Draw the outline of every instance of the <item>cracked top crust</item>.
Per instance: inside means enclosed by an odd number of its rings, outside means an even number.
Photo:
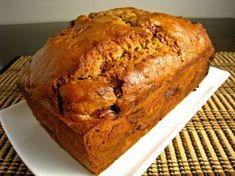
[[[102,120],[106,118],[115,118],[121,114],[127,114],[132,112],[132,105],[137,106],[139,102],[144,101],[144,95],[141,100],[135,93],[139,94],[150,91],[159,85],[159,81],[172,76],[177,69],[188,64],[190,59],[204,54],[209,52],[213,53],[214,50],[204,28],[199,24],[192,23],[188,20],[181,17],[176,17],[160,13],[153,13],[133,8],[120,8],[96,13],[92,13],[87,16],[79,16],[76,20],[72,21],[68,27],[61,32],[52,36],[40,50],[33,56],[32,61],[25,66],[21,73],[21,77],[19,81],[19,86],[33,99],[49,110],[58,114],[66,123],[77,131],[83,133]]]

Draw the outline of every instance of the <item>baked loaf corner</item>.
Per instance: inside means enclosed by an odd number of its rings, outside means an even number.
[[[33,57],[31,62],[26,64],[20,74],[18,84],[29,106],[40,123],[57,142],[75,158],[88,168],[91,172],[98,174],[106,168],[146,133],[187,95],[196,88],[207,73],[210,61],[214,55],[214,49],[205,29],[198,23],[193,23],[186,19],[161,13],[154,13],[134,8],[119,8],[96,13],[92,13],[87,16],[80,16],[69,24],[67,28],[51,37],[45,44]]]

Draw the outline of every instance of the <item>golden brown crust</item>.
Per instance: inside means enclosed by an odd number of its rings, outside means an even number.
[[[204,76],[208,68],[209,59],[213,57],[214,49],[205,30],[201,24],[195,24],[181,17],[176,17],[160,13],[153,13],[133,8],[120,8],[96,13],[92,13],[88,16],[81,16],[72,22],[66,29],[50,38],[44,46],[34,55],[32,60],[24,69],[19,80],[19,85],[26,96],[30,97],[28,102],[36,102],[40,108],[57,115],[50,118],[58,118],[67,127],[80,136],[85,142],[80,145],[85,145],[86,155],[87,160],[83,162],[78,156],[74,156],[93,172],[97,173],[105,168],[133,144],[184,97],[197,86]],[[98,134],[95,130],[100,130],[99,135],[108,134],[108,139],[99,141],[94,137]],[[60,136],[54,132],[55,137],[59,138],[58,142],[67,149],[66,145],[74,145],[70,143],[60,142]],[[112,151],[105,148],[112,146],[117,154],[108,158],[104,157],[111,155]],[[158,101],[169,108],[162,109],[154,101]],[[116,140],[129,139],[121,145]],[[43,118],[41,113],[35,113],[39,120]],[[69,152],[76,155],[70,149]],[[133,133],[129,131],[139,131]],[[87,163],[92,163],[89,167]]]

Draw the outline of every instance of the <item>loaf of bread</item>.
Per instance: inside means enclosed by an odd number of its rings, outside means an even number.
[[[69,24],[67,28],[51,37],[39,51],[33,56],[31,61],[25,65],[20,74],[18,84],[29,106],[39,122],[48,132],[56,142],[93,173],[97,174],[105,169],[134,144],[185,97],[198,86],[207,73],[210,61],[214,54],[214,49],[206,32],[202,25],[183,18],[160,13],[154,13],[133,8],[119,8],[96,13],[92,13],[87,16],[80,16]]]

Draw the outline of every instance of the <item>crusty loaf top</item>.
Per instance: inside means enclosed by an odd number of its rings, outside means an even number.
[[[208,54],[210,58],[213,54],[213,48],[207,35],[201,24],[192,23],[188,20],[181,17],[176,17],[160,13],[153,13],[133,8],[120,8],[115,9],[91,14],[87,16],[79,16],[76,20],[72,21],[66,29],[50,38],[46,43],[33,57],[32,61],[25,66],[20,79],[19,84],[33,99],[51,111],[59,114],[67,124],[75,128],[80,132],[85,132],[105,117],[115,116],[119,113],[130,113],[131,109],[129,105],[138,100],[137,92],[149,90],[154,86],[158,79],[164,79],[164,77],[174,75],[174,71],[186,64],[193,58]]]

